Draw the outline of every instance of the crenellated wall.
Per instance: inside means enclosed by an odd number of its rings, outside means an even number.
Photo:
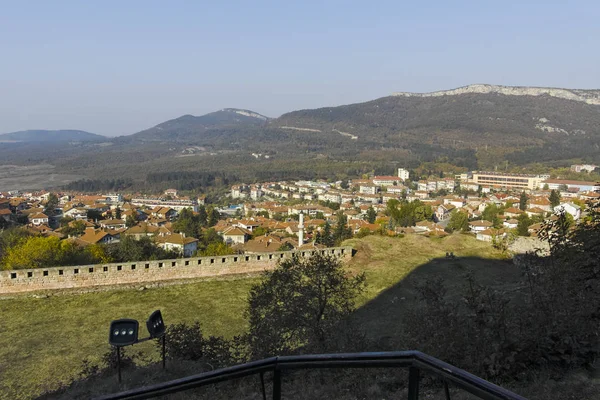
[[[54,289],[80,288],[97,286],[144,283],[180,279],[210,277],[258,272],[274,268],[278,261],[297,255],[301,257],[308,257],[317,252],[333,255],[344,258],[352,258],[352,247],[336,247],[335,248],[258,253],[245,255],[234,255],[131,262],[45,268],[27,269],[0,271],[0,294],[5,294]]]

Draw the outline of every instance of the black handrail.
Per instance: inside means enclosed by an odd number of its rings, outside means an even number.
[[[417,400],[419,393],[419,383],[421,371],[429,372],[443,379],[445,383],[449,382],[485,400],[526,400],[525,398],[435,358],[417,351],[402,351],[398,352],[377,352],[307,355],[274,357],[190,376],[166,382],[103,396],[97,400],[144,399],[165,395],[237,378],[257,374],[263,374],[268,371],[273,372],[273,400],[281,400],[281,371],[300,369],[342,368],[366,368],[399,367],[409,368],[409,381],[408,400]]]

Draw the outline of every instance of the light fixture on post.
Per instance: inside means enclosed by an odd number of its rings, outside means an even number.
[[[110,325],[109,338],[109,344],[115,347],[117,354],[118,378],[118,382],[121,383],[121,347],[128,346],[154,339],[162,339],[162,363],[163,369],[165,368],[166,344],[166,328],[160,310],[156,310],[151,314],[146,323],[146,326],[150,336],[142,339],[138,339],[139,329],[139,321],[132,319],[121,319],[112,321]]]
[[[162,344],[162,362],[163,370],[165,367],[166,353],[165,349],[166,345],[165,342],[166,338],[165,333],[166,329],[164,323],[160,310],[155,310],[150,316],[146,323],[147,329],[150,335],[149,339],[161,338]]]
[[[111,322],[109,336],[109,344],[115,347],[117,354],[118,378],[119,384],[121,381],[121,347],[132,345],[138,342],[139,324],[137,320],[129,319],[119,319]]]

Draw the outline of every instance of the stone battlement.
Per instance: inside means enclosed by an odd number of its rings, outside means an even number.
[[[325,249],[303,250],[234,255],[129,262],[74,266],[12,270],[0,271],[0,294],[5,294],[44,290],[59,289],[81,288],[99,286],[143,283],[195,278],[210,277],[259,272],[274,268],[278,261],[290,258],[296,255],[300,257],[309,257],[318,252],[329,254],[344,258],[352,257],[352,247],[335,247]]]

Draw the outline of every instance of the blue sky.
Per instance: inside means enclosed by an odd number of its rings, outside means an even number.
[[[292,110],[367,101],[398,91],[427,92],[477,83],[585,88],[600,88],[600,2],[596,0],[578,1],[440,1],[234,1],[0,1],[0,133],[26,129],[81,129],[105,135],[130,134],[183,114],[199,115],[227,107],[247,108],[273,117]]]

